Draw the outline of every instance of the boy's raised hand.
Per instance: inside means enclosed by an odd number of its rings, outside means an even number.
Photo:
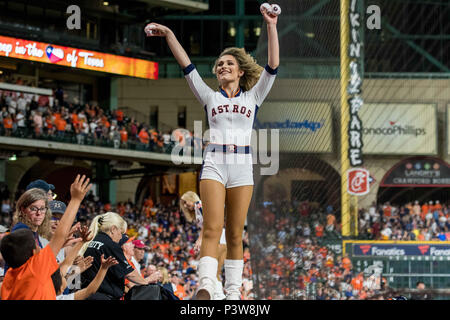
[[[84,175],[80,177],[79,173],[70,187],[71,198],[74,200],[78,200],[81,202],[84,198],[86,194],[90,189],[92,185],[93,184],[89,184],[90,180],[88,177],[87,179],[85,175]]]

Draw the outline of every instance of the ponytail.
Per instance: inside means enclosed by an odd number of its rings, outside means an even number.
[[[116,213],[112,212],[108,212],[101,215],[97,215],[92,221],[89,230],[91,234],[93,240],[96,237],[99,231],[107,233],[110,230],[112,226],[115,226],[121,230],[124,234],[127,229],[127,224],[125,220],[121,216]],[[90,241],[85,243],[79,251],[79,255],[83,256],[89,245],[92,240]]]

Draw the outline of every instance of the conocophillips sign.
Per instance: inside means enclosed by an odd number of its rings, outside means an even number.
[[[440,244],[429,244],[425,243],[409,244],[389,243],[385,244],[381,243],[352,243],[352,256],[371,256],[375,257],[404,256],[409,256],[450,257],[450,243]]]
[[[363,154],[398,154],[421,155],[433,155],[437,154],[437,113],[436,106],[431,104],[374,104],[366,103],[360,108],[359,115],[363,124]]]
[[[284,152],[332,153],[332,125],[331,106],[326,103],[294,102],[265,102],[259,110],[256,116],[254,124],[254,129],[258,130],[263,129],[279,129],[279,151]]]

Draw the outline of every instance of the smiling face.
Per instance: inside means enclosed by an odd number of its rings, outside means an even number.
[[[244,72],[240,70],[239,65],[235,57],[231,55],[224,55],[219,58],[216,68],[216,75],[220,85],[223,86],[228,83],[233,82],[239,82],[239,79],[243,76]]]
[[[43,222],[45,218],[46,210],[47,212],[46,204],[44,200],[37,200],[23,210],[23,211],[33,226],[37,228],[42,225]]]

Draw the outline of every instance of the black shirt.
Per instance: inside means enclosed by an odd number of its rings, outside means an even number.
[[[82,288],[86,288],[95,277],[101,265],[101,256],[103,253],[105,259],[112,256],[118,261],[118,264],[109,268],[104,279],[97,292],[105,294],[115,299],[120,299],[124,294],[124,288],[125,276],[134,270],[125,258],[123,250],[119,244],[115,242],[105,233],[99,232],[95,238],[90,242],[88,247],[84,254],[84,257],[91,256],[93,257],[93,265],[81,274],[81,284]]]

